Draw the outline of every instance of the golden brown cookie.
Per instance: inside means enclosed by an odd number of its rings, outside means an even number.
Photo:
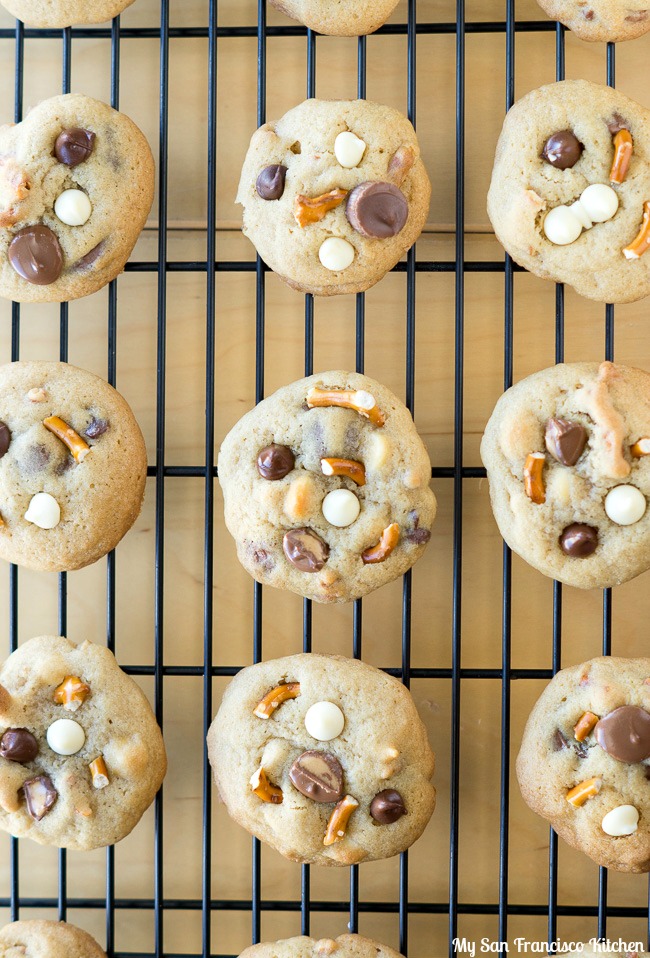
[[[27,920],[10,923],[0,930],[0,958],[76,958],[106,958],[105,953],[91,936],[80,928],[65,922],[41,920]]]
[[[385,23],[400,0],[323,0],[271,0],[272,5],[290,17],[299,21],[319,33],[327,35],[356,36],[372,33]]]
[[[1,0],[3,6],[16,17],[30,26],[42,28],[61,28],[78,24],[100,23],[115,17],[134,2],[134,0]]]
[[[639,37],[650,30],[650,3],[646,0],[538,0],[541,7],[551,18],[559,20],[572,30],[580,39],[588,41],[619,42]]]
[[[239,958],[399,958],[398,954],[392,949],[373,940],[354,934],[346,934],[334,939],[316,939],[303,936],[270,943],[262,943],[254,945],[242,952]]]

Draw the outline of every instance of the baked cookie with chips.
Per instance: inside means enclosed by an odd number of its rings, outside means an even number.
[[[77,94],[69,94],[42,101],[20,124],[0,126],[0,296],[20,302],[60,302],[87,296],[104,286],[122,271],[150,212],[154,193],[154,164],[149,145],[140,130],[127,116],[96,100]]]
[[[35,920],[14,921],[0,929],[0,958],[69,958],[73,955],[77,958],[106,958],[105,953],[91,936],[83,930],[71,924],[61,921]]]
[[[344,934],[335,939],[316,939],[304,936],[268,943],[254,945],[242,952],[239,958],[401,958],[396,951],[377,942],[355,934]]]
[[[436,510],[436,499],[430,488],[431,463],[408,410],[389,389],[364,375],[342,371],[329,371],[294,382],[261,402],[235,425],[222,444],[218,463],[219,477],[224,495],[226,525],[235,540],[239,561],[256,580],[322,602],[340,602],[354,600],[405,573],[425,551]]]
[[[395,109],[365,100],[333,101],[309,99],[285,114],[279,121],[261,126],[253,136],[244,164],[236,200],[243,205],[243,230],[268,266],[293,288],[320,296],[366,291],[392,269],[419,236],[426,222],[431,189],[412,124]]]
[[[650,31],[650,3],[646,0],[537,0],[541,7],[552,18],[560,21],[569,28],[581,39],[587,41],[619,42],[636,38]]]
[[[208,735],[208,754],[220,794],[233,820],[293,861],[324,865],[347,865],[390,857],[404,851],[421,835],[435,808],[435,790],[430,782],[435,765],[425,729],[410,692],[396,679],[361,661],[313,653],[294,655],[253,665],[240,671],[228,686]]]
[[[130,833],[152,802],[166,773],[166,757],[162,735],[144,692],[119,667],[110,650],[86,641],[76,646],[63,637],[43,636],[27,641],[11,654],[0,670],[0,828],[17,837],[27,837],[39,843],[84,851],[116,843]]]
[[[91,24],[103,22],[115,17],[134,2],[134,0],[0,0],[3,6],[16,17],[30,26],[42,28],[62,28],[79,24]]]
[[[598,302],[621,303],[636,301],[650,294],[650,112],[618,91],[583,80],[569,80],[540,87],[519,100],[507,114],[498,144],[488,199],[488,213],[499,241],[515,261],[535,275],[573,286],[582,295]]]
[[[385,23],[400,0],[339,0],[335,5],[329,0],[271,0],[271,4],[287,15],[321,34],[345,36],[358,36],[372,33]]]
[[[517,762],[517,776],[523,797],[532,810],[549,821],[557,833],[570,845],[581,850],[600,865],[624,872],[650,872],[650,658],[600,657],[559,672],[545,689],[529,716]]]
[[[634,368],[608,362],[561,364],[533,374],[509,389],[498,401],[486,427],[480,452],[487,470],[492,507],[500,531],[507,544],[527,562],[546,575],[579,588],[603,588],[621,584],[650,568],[650,510],[646,510],[650,489],[650,374]]]

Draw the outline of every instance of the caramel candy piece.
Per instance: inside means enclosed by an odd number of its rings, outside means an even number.
[[[51,809],[57,801],[58,794],[49,776],[44,774],[23,782],[22,788],[29,814],[36,821],[40,821]]]
[[[324,846],[328,846],[342,840],[345,836],[351,815],[360,804],[351,795],[346,795],[336,806],[332,813],[328,822],[326,833],[323,842]]]
[[[295,699],[300,693],[300,683],[286,683],[278,686],[268,692],[255,707],[253,714],[262,719],[269,719],[275,710],[283,703],[291,699]]]
[[[619,762],[633,764],[641,762],[650,757],[650,714],[642,708],[628,705],[618,708],[602,718],[595,727],[595,736],[598,743],[606,752]]]
[[[584,451],[587,440],[587,431],[581,424],[558,418],[552,418],[547,421],[545,432],[545,442],[547,450],[557,461],[567,466],[574,466]]]
[[[343,770],[339,761],[334,755],[318,750],[309,750],[302,753],[293,763],[289,772],[289,778],[296,789],[302,794],[315,802],[322,803],[338,802],[342,798],[343,792]]]
[[[289,530],[283,537],[283,548],[286,558],[300,571],[312,574],[320,571],[328,560],[330,550],[328,544],[313,530],[307,527]]]

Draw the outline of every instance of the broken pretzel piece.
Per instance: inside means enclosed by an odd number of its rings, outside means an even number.
[[[359,807],[359,803],[351,795],[346,795],[342,800],[337,803],[329,819],[323,843],[326,847],[343,839],[346,833],[350,818],[355,809]]]
[[[644,210],[641,228],[639,232],[631,244],[622,250],[624,255],[627,259],[639,259],[650,247],[650,201],[644,202]]]
[[[583,742],[591,732],[599,721],[599,717],[590,711],[586,711],[581,717],[574,727],[574,733],[575,739],[579,742]]]
[[[268,692],[257,705],[253,711],[254,715],[262,719],[269,719],[275,710],[286,701],[298,697],[300,693],[300,683],[287,683],[278,686]]]
[[[362,416],[370,420],[373,425],[380,427],[386,422],[385,417],[377,405],[373,395],[363,390],[322,389],[318,387],[314,387],[309,390],[306,400],[307,405],[311,408],[336,406],[353,409]]]
[[[320,221],[327,213],[341,204],[348,194],[347,190],[338,188],[319,196],[310,198],[303,194],[297,194],[294,209],[294,216],[299,226],[303,227]]]
[[[88,765],[91,773],[93,787],[96,789],[102,789],[108,786],[110,781],[107,768],[103,756],[100,756],[94,760]]]
[[[250,783],[253,793],[264,802],[275,804],[281,804],[283,800],[283,794],[281,789],[270,782],[263,768],[261,766],[253,775],[250,780]]]
[[[43,425],[66,445],[76,462],[81,463],[89,452],[91,451],[91,447],[66,423],[60,418],[56,416],[51,416],[43,420]]]
[[[368,548],[362,553],[361,558],[365,564],[379,563],[385,561],[396,547],[400,537],[399,524],[393,523],[385,528],[378,543]]]
[[[331,458],[321,458],[321,469],[323,474],[327,476],[343,476],[352,480],[358,486],[362,486],[366,484],[366,480],[365,469],[363,463],[357,461],[341,458],[331,457]]]
[[[9,157],[1,157],[0,162],[0,227],[7,227],[13,225],[21,219],[21,213],[17,206],[29,195],[31,184],[25,172]]]
[[[650,438],[641,438],[630,447],[630,452],[633,458],[641,458],[650,454]]]
[[[529,453],[526,459],[524,467],[524,484],[526,494],[531,501],[536,504],[543,504],[546,498],[543,480],[543,472],[545,461],[545,457],[543,453]]]
[[[623,183],[627,174],[633,152],[633,139],[628,129],[621,129],[616,134],[614,138],[614,146],[615,152],[609,178],[611,183],[615,185],[619,185]]]
[[[415,159],[415,150],[410,146],[401,146],[390,159],[387,171],[387,180],[399,188],[414,165]]]
[[[575,786],[568,791],[565,797],[568,802],[575,807],[580,807],[590,798],[598,794],[602,786],[602,779],[595,777],[584,781]]]
[[[53,697],[55,703],[62,705],[67,711],[77,711],[90,694],[90,687],[77,676],[67,676],[61,684],[55,689]]]

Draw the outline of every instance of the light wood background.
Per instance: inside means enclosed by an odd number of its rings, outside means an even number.
[[[501,686],[499,680],[462,681],[460,805],[460,902],[498,902]],[[169,260],[204,258],[207,175],[207,40],[183,37],[170,42]],[[168,676],[164,681],[164,727],[171,765],[164,789],[164,897],[201,897],[202,680]],[[206,277],[202,273],[170,273],[167,278],[166,464],[200,465],[204,460]],[[455,36],[418,35],[417,125],[433,186],[430,221],[416,252],[419,259],[454,259],[455,159]],[[165,481],[164,662],[168,665],[202,665],[204,482],[171,477]],[[476,261],[503,257],[486,219],[485,200],[494,150],[505,107],[505,40],[503,33],[467,34],[467,77],[465,258]],[[416,421],[435,465],[453,465],[454,274],[417,275]],[[465,480],[463,489],[462,666],[501,667],[502,544],[492,517],[485,481]],[[241,162],[256,121],[256,39],[220,39],[218,47],[218,258],[253,259],[253,248],[237,231],[241,216],[233,201]],[[465,279],[464,463],[479,466],[479,436],[503,385],[504,279],[500,274],[469,273]],[[217,276],[216,443],[254,400],[255,275],[219,272]],[[151,465],[155,462],[157,279],[154,272],[125,274],[118,280],[118,386],[132,405],[146,435]],[[412,688],[437,755],[438,806],[427,832],[408,855],[412,902],[448,901],[451,683],[415,680]],[[448,667],[451,662],[453,484],[449,479],[434,482],[440,508],[429,549],[413,573],[413,665]],[[143,514],[117,551],[117,656],[124,665],[154,662],[154,481],[150,480]],[[214,663],[244,665],[252,658],[252,582],[236,561],[234,545],[225,530],[217,487],[214,545]],[[404,395],[406,275],[392,274],[367,294],[366,371]],[[552,651],[552,582],[513,558],[512,666],[550,668]],[[514,371],[516,380],[554,362],[555,287],[528,275],[515,276]],[[305,301],[269,274],[266,286],[266,392],[303,375]],[[548,827],[524,806],[513,777],[510,790],[510,904],[547,904]],[[155,37],[121,42],[120,105],[142,128],[158,154],[159,46]],[[213,798],[212,896],[247,899],[251,893],[250,840]],[[380,667],[400,665],[401,583],[396,582],[364,600],[363,656]],[[315,302],[315,369],[354,365],[355,297]],[[277,117],[305,95],[306,40],[301,37],[268,40],[268,117]],[[574,663],[601,652],[602,594],[564,589],[562,663]],[[68,636],[104,642],[106,578],[104,561],[68,577]],[[70,361],[106,376],[107,290],[70,305]],[[615,654],[647,655],[650,592],[646,575],[614,591],[613,647]],[[151,811],[115,852],[117,898],[153,896],[153,819]],[[368,39],[368,97],[406,109],[406,37]],[[566,291],[566,359],[595,361],[604,355],[604,308]],[[302,601],[297,597],[265,589],[263,653],[266,658],[302,649]],[[357,45],[355,39],[317,39],[317,97],[355,97]],[[57,627],[57,577],[20,571],[19,640]],[[60,40],[26,39],[24,107],[60,91],[62,47]],[[516,44],[516,96],[555,78],[554,32],[519,33]],[[72,90],[110,99],[110,40],[73,40]],[[58,308],[39,305],[21,309],[20,358],[59,358]],[[597,905],[598,870],[590,860],[560,844],[559,901],[562,906]],[[616,308],[616,359],[650,368],[648,302]],[[20,895],[57,899],[57,852],[25,841],[20,846]],[[650,36],[617,47],[617,83],[623,91],[650,106]],[[352,608],[314,608],[313,649],[351,654]],[[70,898],[105,897],[105,853],[68,855],[67,893]],[[201,911],[165,911],[164,950],[175,955],[201,951]],[[116,921],[116,948],[123,952],[153,952],[153,913],[119,909]],[[250,942],[250,913],[214,911],[212,953],[236,955]],[[262,897],[298,899],[301,870],[264,847]],[[447,916],[411,917],[410,958],[441,956],[447,952]],[[566,37],[566,75],[606,82],[606,48]],[[361,866],[361,901],[398,900],[398,859]],[[512,686],[511,756],[516,756],[525,716],[545,683],[518,680]],[[610,874],[607,900],[612,906],[648,904],[645,877]],[[0,119],[13,119],[14,41],[0,41]],[[348,898],[348,871],[311,869],[314,900]],[[207,26],[209,0],[170,0],[171,26]],[[398,947],[398,916],[361,913],[359,930]],[[263,939],[300,934],[299,912],[263,912]],[[255,24],[255,0],[219,0],[219,24]],[[138,0],[122,17],[122,27],[159,25],[159,0]],[[546,940],[546,918],[511,915],[508,936]],[[467,21],[504,20],[506,0],[466,0]],[[455,22],[454,0],[418,0],[421,21]],[[497,937],[497,918],[460,915],[459,935]],[[333,937],[346,929],[346,913],[313,913],[312,933]],[[596,918],[559,919],[558,932],[566,940],[596,935]],[[69,908],[68,917],[104,940],[104,911]],[[139,261],[157,258],[156,206],[133,256]],[[610,918],[607,931],[613,938],[642,939],[648,922]],[[0,360],[10,360],[10,303],[0,303]],[[8,573],[0,569],[0,629],[8,646]],[[9,841],[0,839],[0,897],[9,895]],[[517,20],[544,19],[534,0],[517,0]],[[56,916],[56,910],[24,908],[21,917]],[[402,0],[392,19],[404,22],[407,4]],[[215,705],[225,683],[214,681]],[[14,25],[2,10],[0,28]],[[268,23],[287,22],[271,10]]]

